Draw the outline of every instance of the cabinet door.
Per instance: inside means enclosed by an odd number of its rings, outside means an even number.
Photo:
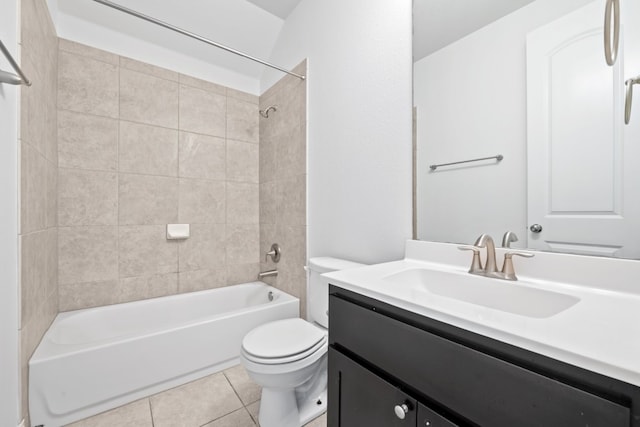
[[[458,425],[448,420],[424,405],[418,402],[417,415],[417,427],[458,427]]]
[[[330,397],[329,422],[329,427],[403,427],[416,427],[416,401],[392,385],[334,349],[329,347],[329,370],[333,388],[337,393],[332,392]],[[407,411],[403,411],[404,404]],[[336,403],[330,400],[337,399]]]

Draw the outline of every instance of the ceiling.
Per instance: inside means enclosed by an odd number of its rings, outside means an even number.
[[[185,0],[178,1],[160,0],[111,0],[115,3],[168,23],[260,59],[268,60],[286,18],[301,0]],[[58,33],[63,37],[90,42],[101,30],[106,34],[119,34],[153,44],[199,60],[259,80],[264,69],[261,65],[208,45],[89,0],[49,0],[50,7],[55,8],[54,14]],[[92,43],[98,47],[103,47],[96,43]]]
[[[415,62],[467,35],[536,0],[414,0],[414,30],[413,53]]]
[[[111,0],[118,4],[166,22],[250,55],[265,60],[269,59],[285,20],[302,0],[183,0],[179,1],[159,0]],[[61,36],[89,43],[101,47],[96,35],[101,30],[106,35],[119,34],[155,45],[218,67],[224,68],[252,79],[259,80],[265,68],[261,65],[123,13],[90,0],[48,0],[56,21],[58,32]],[[529,0],[414,0],[414,62],[533,1]]]
[[[299,4],[301,0],[248,0],[249,2],[274,15],[284,20],[288,17],[288,16],[293,10]]]

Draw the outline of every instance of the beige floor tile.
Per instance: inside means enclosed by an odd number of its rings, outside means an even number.
[[[67,427],[112,427],[116,426],[121,427],[151,427],[153,426],[148,399],[143,399],[98,415],[85,419],[69,425]]]
[[[261,392],[261,387],[254,383],[249,376],[245,369],[241,364],[223,371],[225,375],[240,398],[245,406],[246,405],[260,400]]]
[[[260,401],[258,401],[246,406],[246,408],[250,414],[257,425],[259,425],[259,419],[258,421],[259,413]]]
[[[204,427],[255,427],[256,424],[245,408],[241,409],[205,425]]]
[[[327,425],[327,418],[326,411],[325,413],[306,424],[304,427],[326,427]]]
[[[151,397],[151,403],[154,426],[159,427],[194,427],[201,426],[216,419],[242,408],[242,404],[235,393],[224,375],[221,372],[167,391]]]

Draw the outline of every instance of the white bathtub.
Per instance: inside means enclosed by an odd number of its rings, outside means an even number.
[[[63,313],[58,315],[45,335],[29,362],[29,403],[32,426],[57,427],[114,408],[135,400],[225,369],[238,363],[242,337],[252,328],[269,321],[299,316],[299,299],[260,282],[239,285],[204,291]],[[274,300],[269,300],[270,292]]]

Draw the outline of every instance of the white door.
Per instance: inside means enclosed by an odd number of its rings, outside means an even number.
[[[640,167],[639,146],[640,112],[636,111],[629,126],[624,126],[624,79],[640,73],[640,65],[631,54],[632,49],[640,50],[633,27],[640,27],[640,19],[633,25],[624,25],[621,31],[621,48],[615,67],[606,66],[603,50],[604,1],[596,1],[530,33],[527,38],[528,210],[529,226],[539,225],[540,232],[529,231],[528,247],[544,250],[633,258],[640,258],[640,237],[638,233],[640,220]],[[635,0],[622,3],[623,22],[627,22],[637,15],[635,10],[627,10]]]

